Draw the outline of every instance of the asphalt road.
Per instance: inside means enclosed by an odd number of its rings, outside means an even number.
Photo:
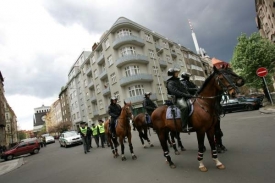
[[[198,170],[197,153],[197,144],[195,132],[190,135],[181,133],[181,137],[187,150],[179,155],[174,155],[172,148],[170,154],[177,167],[176,169],[171,169],[166,163],[158,140],[156,134],[152,133],[151,140],[156,147],[144,149],[139,141],[137,132],[133,132],[133,141],[134,151],[137,156],[137,160],[132,161],[127,142],[125,154],[128,161],[121,161],[120,156],[117,160],[112,157],[110,148],[93,148],[90,153],[84,155],[82,146],[76,146],[68,148],[60,148],[58,143],[48,145],[46,148],[41,149],[40,153],[32,156],[24,157],[25,164],[18,169],[0,176],[0,183],[50,183],[60,182],[71,183],[94,182],[105,183],[116,182],[123,183],[164,183],[177,182],[200,183],[204,182],[209,183],[217,182],[230,183],[258,183],[260,182],[271,183],[275,182],[275,158],[274,154],[275,150],[274,136],[275,124],[275,114],[260,114],[259,111],[252,111],[227,114],[222,120],[221,125],[225,136],[223,137],[224,144],[228,149],[227,153],[219,154],[220,161],[226,166],[226,170],[217,170],[211,156],[208,143],[206,143],[207,150],[204,156],[204,164],[208,167],[208,172],[201,172]]]

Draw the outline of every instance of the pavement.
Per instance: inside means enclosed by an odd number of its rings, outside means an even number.
[[[275,113],[275,106],[265,106],[267,107],[263,107],[259,109],[259,112],[265,114],[271,114]]]
[[[23,158],[22,157],[20,158],[8,161],[0,161],[0,176],[14,170],[18,168],[24,164]]]

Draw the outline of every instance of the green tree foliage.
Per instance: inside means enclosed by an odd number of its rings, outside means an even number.
[[[234,50],[233,57],[230,63],[235,72],[243,77],[244,77],[247,86],[252,87],[257,89],[264,88],[263,82],[261,78],[256,75],[256,70],[260,67],[264,67],[268,69],[269,74],[265,78],[268,86],[272,85],[272,77],[274,73],[275,61],[275,45],[268,40],[260,36],[259,33],[253,33],[249,38],[246,34],[242,34],[237,38],[238,42]]]
[[[26,135],[24,131],[18,131],[18,137],[21,142],[22,139],[26,139]]]

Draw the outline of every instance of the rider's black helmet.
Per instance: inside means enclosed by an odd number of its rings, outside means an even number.
[[[113,103],[111,102],[115,100],[116,102],[117,100],[117,98],[115,97],[111,97],[110,102]]]
[[[188,78],[192,75],[191,74],[186,72],[182,72],[181,77],[184,78]]]
[[[169,68],[167,72],[167,75],[170,76],[174,76],[175,71],[176,72],[179,72],[181,70],[178,68]]]
[[[145,92],[144,94],[145,98],[146,96],[151,95],[151,92]]]

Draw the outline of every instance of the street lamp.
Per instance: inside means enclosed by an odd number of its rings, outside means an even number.
[[[160,81],[159,76],[160,78],[159,74],[159,70],[158,68],[157,73],[158,85],[160,90],[163,103],[164,104],[165,103],[162,89],[162,84],[161,86]],[[157,68],[156,65],[156,60],[154,56],[154,64],[155,70]],[[162,47],[157,53],[158,56],[160,52],[164,50],[163,49]]]

